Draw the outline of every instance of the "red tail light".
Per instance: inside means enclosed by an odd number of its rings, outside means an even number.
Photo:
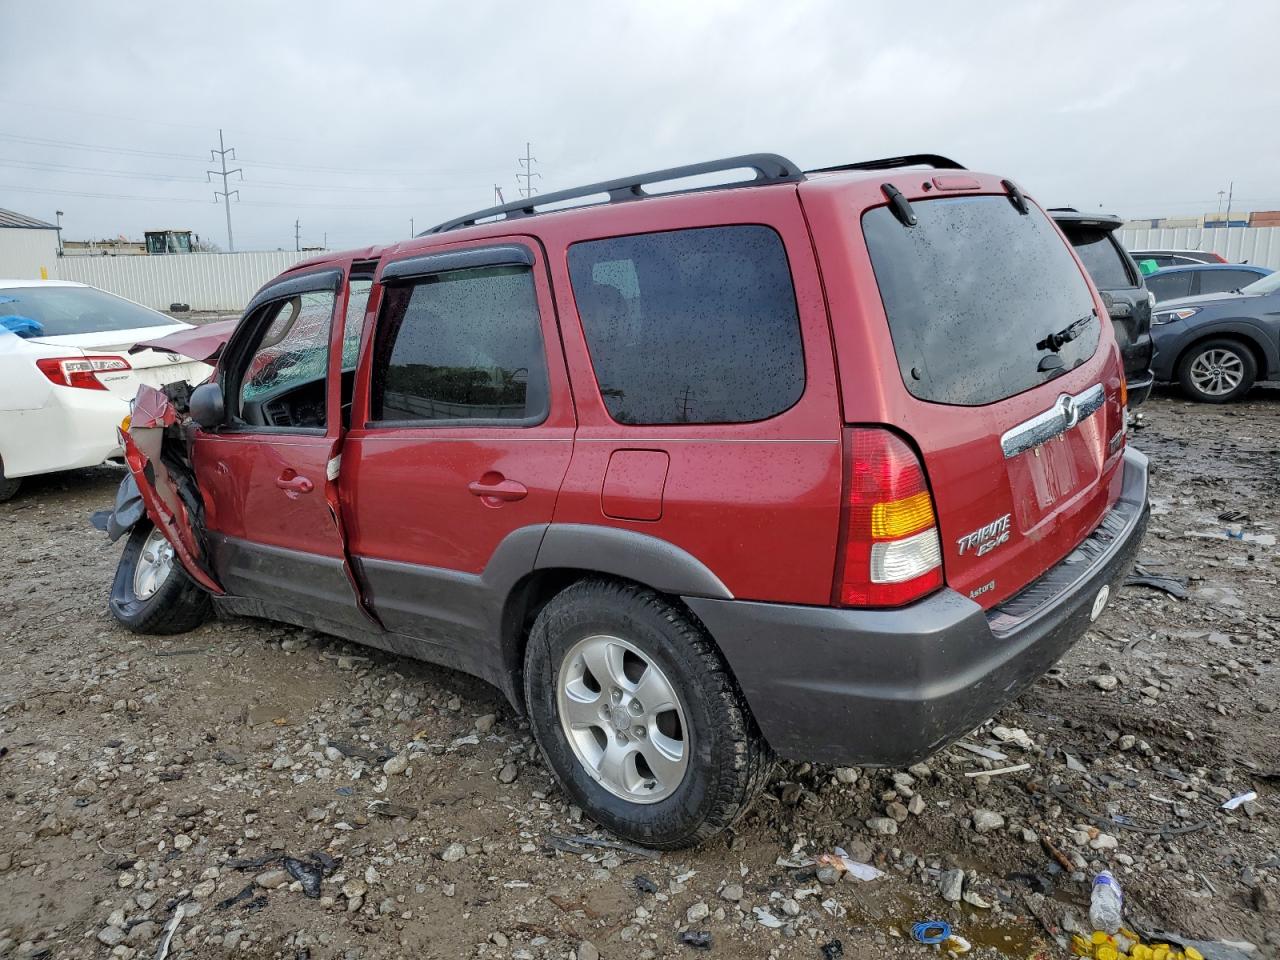
[[[892,607],[907,604],[940,588],[943,584],[941,553],[934,506],[921,464],[912,449],[897,435],[880,428],[851,428],[846,431],[845,451],[848,458],[839,561],[833,601],[842,606]]]
[[[117,356],[83,356],[67,358],[45,358],[37,359],[36,364],[50,381],[61,386],[99,390],[108,389],[97,377],[97,373],[127,370],[132,368],[124,358]]]
[[[1215,258],[1215,262],[1222,263],[1227,263],[1229,262],[1226,258],[1219,254],[1215,252],[1210,254]]]

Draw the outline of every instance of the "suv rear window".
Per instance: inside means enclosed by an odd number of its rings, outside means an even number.
[[[574,295],[605,406],[615,421],[628,424],[735,423],[763,420],[783,412],[798,400],[804,389],[804,360],[795,294],[784,247],[778,233],[762,225],[746,225],[678,230],[581,242],[570,247],[568,258]]]
[[[1072,228],[1065,231],[1072,244],[1099,290],[1109,290],[1135,287],[1134,282],[1122,257],[1109,232],[1096,229]]]
[[[1029,215],[1020,215],[1006,196],[967,196],[914,202],[917,225],[904,227],[886,205],[864,213],[862,225],[904,383],[912,395],[929,402],[975,406],[991,403],[1032,388],[1088,360],[1098,347],[1100,327],[1090,289],[1063,240],[1042,212],[1033,207]],[[1062,367],[1042,372],[1037,367],[1049,351],[1036,345],[1052,333],[1063,331],[1079,320],[1075,338],[1061,347]]]

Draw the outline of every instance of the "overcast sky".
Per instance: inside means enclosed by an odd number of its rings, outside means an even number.
[[[496,183],[514,200],[518,157],[531,140],[540,191],[755,150],[778,152],[808,167],[911,152],[941,152],[970,167],[1013,177],[1041,202],[1138,216],[1191,215],[1217,210],[1219,192],[1235,181],[1234,210],[1280,209],[1280,95],[1268,46],[1280,33],[1280,2],[1255,2],[1012,2],[1002,3],[728,2],[376,3],[19,3],[0,1],[0,206],[52,221],[60,208],[67,239],[140,236],[146,228],[190,228],[226,249],[226,222],[205,175],[220,126],[245,175],[231,209],[237,249],[293,248],[295,218],[304,243],[348,247],[397,239],[455,215],[492,204]]]

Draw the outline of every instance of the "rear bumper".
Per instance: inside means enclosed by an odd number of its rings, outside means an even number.
[[[1019,594],[988,612],[955,591],[945,590],[908,607],[894,610],[853,610],[686,597],[722,649],[767,740],[777,753],[792,759],[844,764],[899,766],[917,762],[989,718],[1054,664],[1088,630],[1095,601],[1104,586],[1114,593],[1133,562],[1147,524],[1147,458],[1135,450],[1125,452],[1122,496],[1100,526],[1072,554]]]
[[[1126,377],[1126,384],[1128,405],[1131,410],[1145,402],[1150,395],[1155,381],[1154,376],[1149,369],[1142,377]]]
[[[108,391],[54,386],[49,402],[37,409],[0,412],[0,451],[6,477],[19,477],[98,465],[108,458],[122,455],[116,431],[122,419],[129,411],[128,401]]]

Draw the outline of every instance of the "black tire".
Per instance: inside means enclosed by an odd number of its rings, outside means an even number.
[[[21,488],[22,482],[20,478],[7,478],[4,474],[2,461],[0,461],[0,502],[5,502],[13,498]]]
[[[151,595],[144,599],[139,598],[134,591],[135,572],[143,546],[154,528],[150,521],[144,519],[134,526],[120,557],[109,601],[110,610],[116,620],[133,632],[143,634],[166,635],[187,632],[200,626],[209,618],[212,609],[209,595],[187,575],[179,563],[175,560],[166,578]]]
[[[1256,381],[1257,367],[1253,353],[1247,346],[1238,340],[1226,338],[1215,338],[1194,345],[1180,360],[1177,373],[1180,385],[1184,393],[1191,399],[1201,402],[1221,404],[1238,400],[1250,390]],[[1192,371],[1198,359],[1217,352],[1220,357],[1224,354],[1234,357],[1242,378],[1235,388],[1223,393],[1207,392],[1198,385]]]
[[[655,848],[676,849],[700,843],[732,825],[746,810],[767,781],[773,760],[727,667],[710,637],[685,611],[657,593],[632,584],[589,578],[564,589],[541,611],[532,628],[524,659],[524,693],[532,730],[546,760],[573,801],[594,820],[621,837]],[[579,760],[562,729],[557,704],[557,683],[564,658],[578,641],[601,633],[623,638],[658,665],[676,692],[685,714],[689,759],[678,786],[666,798],[650,803],[632,802],[602,787]]]

